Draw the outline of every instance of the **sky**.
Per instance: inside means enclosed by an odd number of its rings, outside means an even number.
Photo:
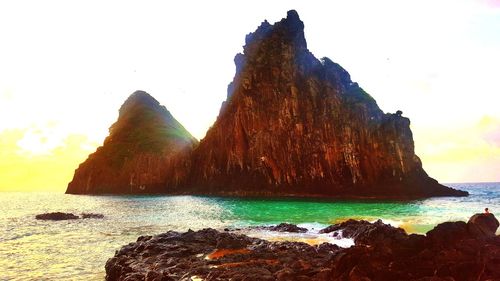
[[[445,0],[391,1],[387,0],[313,1],[92,1],[33,1],[19,0],[15,1],[0,1],[0,191],[64,191],[78,165],[104,141],[109,127],[117,119],[119,107],[132,92],[139,89],[147,91],[160,101],[196,138],[201,139],[216,118],[235,71],[233,58],[242,48],[246,34],[253,32],[263,20],[275,22],[286,16],[287,10],[296,9],[305,24],[305,34],[309,49],[317,58],[328,57],[343,66],[360,85],[375,98],[384,112],[403,111],[403,115],[410,118],[416,149],[428,174],[443,183],[493,181],[500,181],[500,0]]]

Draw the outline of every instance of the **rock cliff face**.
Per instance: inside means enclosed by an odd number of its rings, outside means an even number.
[[[409,198],[435,196],[463,196],[468,194],[441,185],[427,175],[414,151],[414,146],[409,120],[399,111],[394,114],[382,112],[375,100],[350,78],[349,73],[339,65],[326,58],[319,60],[308,50],[304,34],[304,24],[294,10],[288,12],[287,17],[272,25],[265,20],[255,32],[247,35],[243,53],[235,56],[236,75],[228,87],[227,100],[223,103],[216,121],[199,144],[157,101],[144,92],[136,92],[121,106],[119,119],[111,128],[105,143],[78,168],[67,192],[74,193],[174,193],[252,196],[317,196],[348,197],[353,196]]]
[[[265,20],[255,32],[247,35],[243,53],[235,56],[236,75],[228,87],[227,100],[223,103],[217,120],[197,147],[188,154],[177,157],[168,171],[167,192],[187,192],[235,195],[371,196],[396,197],[415,197],[457,195],[468,194],[441,185],[427,175],[415,153],[409,119],[401,116],[401,112],[390,114],[383,113],[374,99],[349,77],[349,73],[339,65],[326,58],[319,60],[308,50],[304,34],[304,25],[294,10],[288,12],[287,17],[272,25]]]
[[[170,113],[166,108],[146,92],[136,91],[125,102],[120,109],[118,120],[111,126],[109,135],[105,140],[103,146],[99,147],[96,152],[90,155],[87,160],[80,165],[76,171],[73,179],[68,186],[67,193],[77,194],[128,193],[164,193],[164,184],[166,180],[167,164],[171,156],[184,149],[188,149],[197,144],[197,140],[190,135],[184,128]]]

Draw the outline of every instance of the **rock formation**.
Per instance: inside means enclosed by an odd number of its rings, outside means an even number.
[[[67,220],[86,219],[103,219],[104,215],[103,214],[91,213],[82,213],[81,216],[76,215],[71,213],[55,212],[50,212],[52,213],[47,213],[39,214],[35,216],[35,219],[40,220],[52,220],[54,221]]]
[[[79,217],[71,213],[55,212],[52,212],[50,213],[39,214],[34,217],[38,220],[52,220],[56,221],[63,220],[70,220],[79,219]]]
[[[96,194],[111,193],[115,194],[140,193],[164,193],[164,186],[169,158],[183,149],[187,149],[197,144],[197,140],[174,118],[166,108],[146,92],[136,91],[121,106],[118,119],[109,129],[110,134],[105,140],[103,146],[99,147],[96,152],[90,155],[87,160],[80,165],[76,171],[73,179],[68,186],[67,193],[78,194]]]
[[[354,247],[344,249],[328,243],[314,246],[299,242],[272,242],[227,232],[221,232],[211,229],[181,233],[171,231],[157,236],[142,236],[135,242],[122,247],[106,264],[106,280],[288,280],[443,280],[500,280],[500,237],[494,235],[487,238],[470,231],[465,222],[447,222],[439,225],[425,235],[406,234],[404,230],[384,224],[380,221],[373,223],[350,220],[344,223],[332,226],[322,231],[326,234],[340,229],[344,237],[351,237],[355,243]],[[489,221],[497,220],[492,216]]]
[[[476,214],[470,218],[467,224],[468,231],[472,233],[478,237],[486,237],[484,238],[494,237],[496,231],[500,225],[499,221],[495,217],[492,213],[484,213],[482,214]]]
[[[181,157],[170,170],[167,185],[170,192],[187,192],[211,194],[244,195],[354,196],[397,197],[418,197],[468,194],[441,185],[427,175],[414,151],[414,144],[409,119],[402,116],[400,111],[394,114],[384,114],[373,98],[351,79],[347,71],[326,57],[318,61],[308,49],[304,35],[304,25],[294,10],[288,12],[287,17],[272,25],[265,20],[255,32],[247,35],[243,53],[235,56],[236,75],[228,87],[228,96],[215,123],[208,131],[205,137],[190,155]]]
[[[78,168],[67,193],[172,193],[252,196],[373,197],[412,198],[434,196],[464,196],[468,193],[443,186],[426,174],[419,159],[415,154],[410,122],[400,111],[393,114],[383,113],[373,98],[351,79],[347,71],[327,58],[319,60],[308,50],[304,34],[304,25],[294,10],[288,12],[287,17],[272,25],[265,21],[254,32],[247,35],[243,53],[235,56],[236,75],[228,87],[227,100],[223,103],[216,121],[199,145],[173,117],[150,96],[142,92],[136,93],[121,107],[119,120],[110,128],[110,134],[103,146]]]

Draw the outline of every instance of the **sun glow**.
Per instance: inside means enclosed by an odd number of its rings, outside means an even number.
[[[72,177],[74,171],[82,161],[84,161],[89,154],[95,150],[97,143],[91,142],[86,136],[78,135],[71,135],[67,136],[59,143],[43,142],[43,137],[32,132],[20,130],[7,130],[0,133],[0,170],[1,174],[0,183],[0,191],[21,191],[44,190],[61,191]]]

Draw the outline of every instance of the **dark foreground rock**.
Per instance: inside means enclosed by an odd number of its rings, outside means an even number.
[[[180,233],[171,231],[154,237],[148,236],[139,238],[136,243],[132,243],[124,247],[112,258],[106,263],[106,280],[171,280],[189,280],[194,277],[199,277],[205,280],[289,280],[294,276],[305,279],[314,277],[319,279],[326,274],[322,271],[328,268],[334,254],[339,248],[333,245],[328,244],[313,246],[304,243],[286,242],[280,242],[274,243],[259,239],[231,233],[219,232],[213,229],[205,229],[198,231],[189,231],[185,233]]]
[[[55,212],[51,212],[53,213],[47,213],[36,215],[35,218],[39,220],[65,220],[86,219],[100,219],[104,218],[104,214],[90,213],[82,213],[80,217],[71,213]]]
[[[401,229],[392,227],[379,221],[373,223],[351,220],[328,228],[323,232],[352,237],[355,241],[355,246],[345,249],[326,243],[314,246],[298,242],[270,242],[237,234],[208,229],[183,233],[170,231],[156,236],[140,236],[137,241],[121,248],[106,264],[106,280],[195,280],[199,278],[203,280],[500,280],[500,236],[487,237],[477,234],[466,222],[448,222],[439,225],[425,235],[408,235]]]
[[[47,213],[36,215],[35,218],[39,220],[68,220],[79,219],[79,217],[71,213],[55,212],[50,212],[52,213]]]
[[[499,222],[494,215],[489,213],[483,214],[476,214],[471,217],[468,222],[467,225],[469,232],[473,233],[477,236],[481,237],[494,237],[496,231],[499,226]]]

